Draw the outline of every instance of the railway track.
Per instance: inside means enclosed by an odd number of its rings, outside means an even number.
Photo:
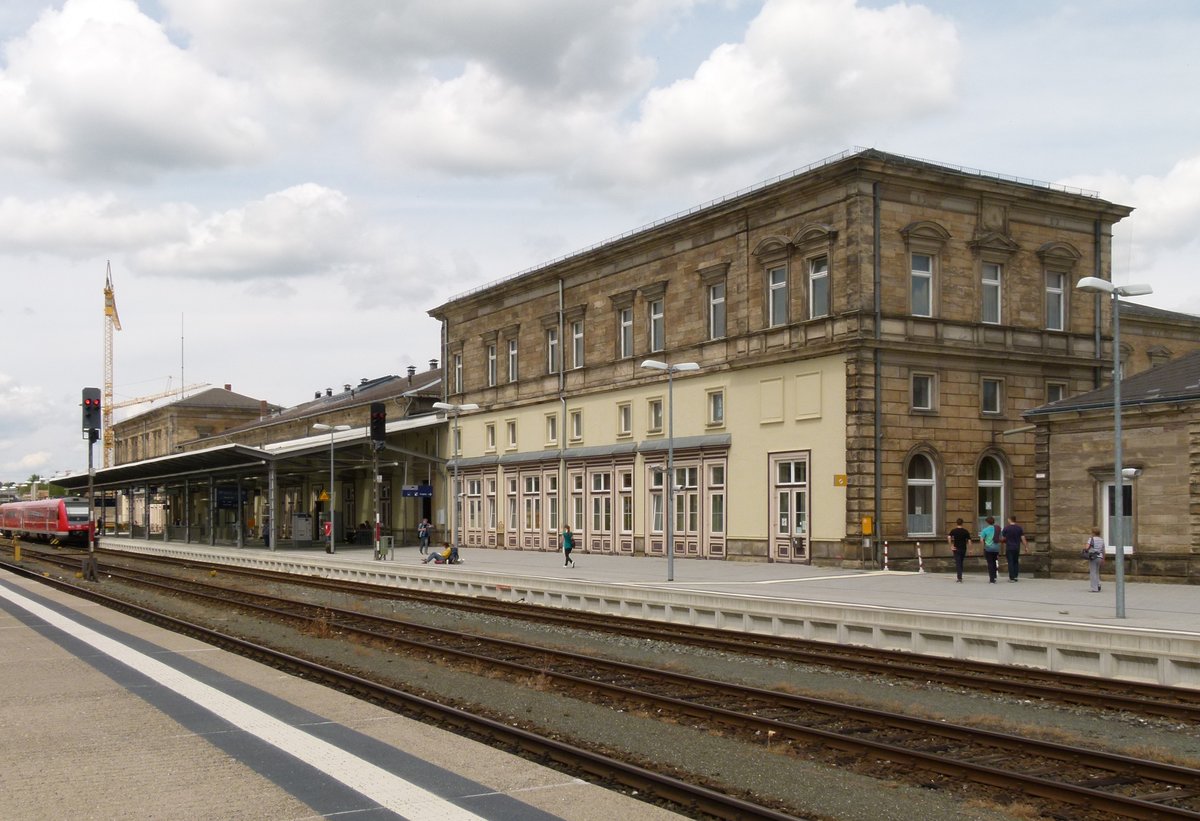
[[[1200,771],[1025,737],[892,714],[848,704],[715,681],[536,646],[331,607],[303,600],[233,590],[197,580],[115,568],[104,571],[131,582],[155,586],[171,595],[186,595],[304,625],[321,624],[322,630],[377,647],[382,645],[490,672],[502,670],[516,680],[538,677],[565,693],[607,702],[613,708],[665,715],[750,741],[772,740],[780,749],[805,754],[815,745],[860,759],[883,761],[1033,796],[1060,808],[1071,807],[1079,814],[1058,812],[1056,817],[1091,817],[1098,812],[1133,818],[1200,818]]]
[[[1117,711],[1200,724],[1200,690],[1182,688],[962,660],[787,638],[773,637],[644,621],[634,618],[467,597],[309,577],[304,577],[305,584],[350,595],[419,602],[469,612],[560,625],[566,629],[584,630],[686,644],[692,646],[783,661],[1007,695],[1019,690],[1023,697],[1105,711]],[[153,563],[218,570],[224,575],[278,582],[279,574],[212,563],[156,557]],[[110,561],[131,560],[127,553],[111,552]]]

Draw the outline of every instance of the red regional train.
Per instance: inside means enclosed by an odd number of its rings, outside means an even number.
[[[0,532],[6,537],[15,537],[30,540],[67,542],[86,546],[89,527],[89,507],[86,498],[65,497],[45,500],[7,502],[0,505]]]

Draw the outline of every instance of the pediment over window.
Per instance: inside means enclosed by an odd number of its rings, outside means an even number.
[[[1040,246],[1036,253],[1045,265],[1049,267],[1059,267],[1072,268],[1082,257],[1082,253],[1070,243],[1059,241],[1053,241]]]
[[[940,224],[932,221],[914,221],[899,231],[910,246],[939,249],[951,238],[950,232]]]
[[[614,308],[619,309],[626,308],[633,304],[636,294],[636,290],[628,290],[609,295],[609,298]]]
[[[753,255],[760,258],[770,258],[786,256],[790,243],[787,238],[778,236],[772,236],[761,240],[755,247],[752,252]]]
[[[586,314],[587,306],[586,302],[564,310],[564,317],[565,321],[570,322],[583,319]]]
[[[1164,363],[1168,361],[1172,358],[1172,351],[1168,348],[1162,345],[1154,345],[1147,350],[1147,355],[1152,366],[1156,366]]]
[[[728,261],[712,263],[701,266],[696,270],[701,281],[707,284],[712,284],[724,280],[727,276],[731,264]]]
[[[1018,244],[1008,235],[994,231],[990,231],[978,235],[975,239],[971,240],[968,244],[976,254],[985,254],[992,256],[1008,257],[1020,250]]]
[[[835,242],[837,235],[837,231],[832,225],[814,222],[805,224],[797,231],[792,240],[792,244],[803,247]]]
[[[642,286],[639,290],[645,300],[653,300],[661,297],[665,294],[669,280],[663,280],[652,283]]]

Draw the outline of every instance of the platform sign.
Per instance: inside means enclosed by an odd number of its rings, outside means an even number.
[[[402,497],[408,497],[432,498],[433,493],[433,489],[432,485],[426,484],[418,485],[406,485],[402,487]]]

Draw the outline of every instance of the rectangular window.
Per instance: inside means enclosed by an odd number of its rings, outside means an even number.
[[[665,340],[664,299],[654,299],[648,303],[649,337],[651,351],[655,352],[664,350]]]
[[[934,392],[934,376],[927,374],[913,374],[911,378],[912,410],[934,410],[933,400]]]
[[[556,444],[558,440],[557,425],[558,418],[556,414],[547,414],[545,417],[546,439],[546,444],[551,445]]]
[[[485,427],[485,434],[486,450],[495,450],[496,446],[495,423],[488,423]]]
[[[452,447],[453,455],[457,456],[461,455],[462,450],[461,437],[462,432],[460,428],[455,427],[452,432]]]
[[[623,403],[617,407],[618,421],[617,432],[619,436],[627,436],[632,434],[632,408],[630,403]]]
[[[932,316],[933,264],[933,259],[930,255],[913,253],[911,257],[911,291],[910,295],[911,311],[914,316],[921,316],[928,317]]]
[[[984,378],[981,384],[981,409],[983,413],[992,414],[999,414],[1002,409],[1002,383],[1000,379]]]
[[[1060,331],[1064,330],[1065,299],[1064,286],[1064,273],[1046,272],[1046,329]]]
[[[513,339],[508,341],[508,379],[511,384],[518,380],[518,345],[517,340]]]
[[[981,322],[998,325],[1001,321],[1001,265],[992,263],[984,263],[982,270],[981,295]]]
[[[455,354],[453,358],[453,367],[454,393],[463,393],[463,366],[461,354]]]
[[[559,372],[559,337],[557,328],[548,328],[546,333],[547,373],[551,374]]]
[[[627,358],[633,356],[633,318],[632,307],[618,310],[618,358]]]
[[[582,320],[573,321],[571,326],[572,340],[572,368],[577,369],[584,367],[584,325]]]
[[[822,256],[809,261],[809,286],[808,290],[809,318],[817,318],[829,315],[831,310],[830,302],[829,273],[828,257]]]
[[[547,529],[551,532],[557,532],[559,528],[558,521],[559,498],[558,493],[558,478],[556,474],[547,474],[546,479],[547,521]]]
[[[488,387],[495,387],[497,383],[497,352],[495,343],[487,346],[487,383]]]
[[[507,447],[510,449],[517,447],[517,428],[515,420],[508,420],[506,423],[506,435]]]
[[[724,395],[723,390],[713,390],[708,392],[707,398],[708,414],[707,424],[710,426],[719,426],[723,425],[725,420],[724,411]]]
[[[1067,386],[1065,383],[1057,382],[1046,382],[1046,388],[1045,403],[1051,403],[1060,401],[1066,396]]]
[[[708,286],[708,327],[710,339],[720,339],[726,337],[726,305],[725,300],[726,286],[723,282]]]
[[[648,403],[648,420],[647,424],[649,432],[661,432],[663,425],[663,404],[661,399],[651,399]]]
[[[787,269],[783,266],[773,268],[768,271],[768,327],[776,327],[788,323],[788,309]]]
[[[578,441],[582,439],[582,410],[572,410],[569,414],[570,431],[569,436],[572,441]]]

